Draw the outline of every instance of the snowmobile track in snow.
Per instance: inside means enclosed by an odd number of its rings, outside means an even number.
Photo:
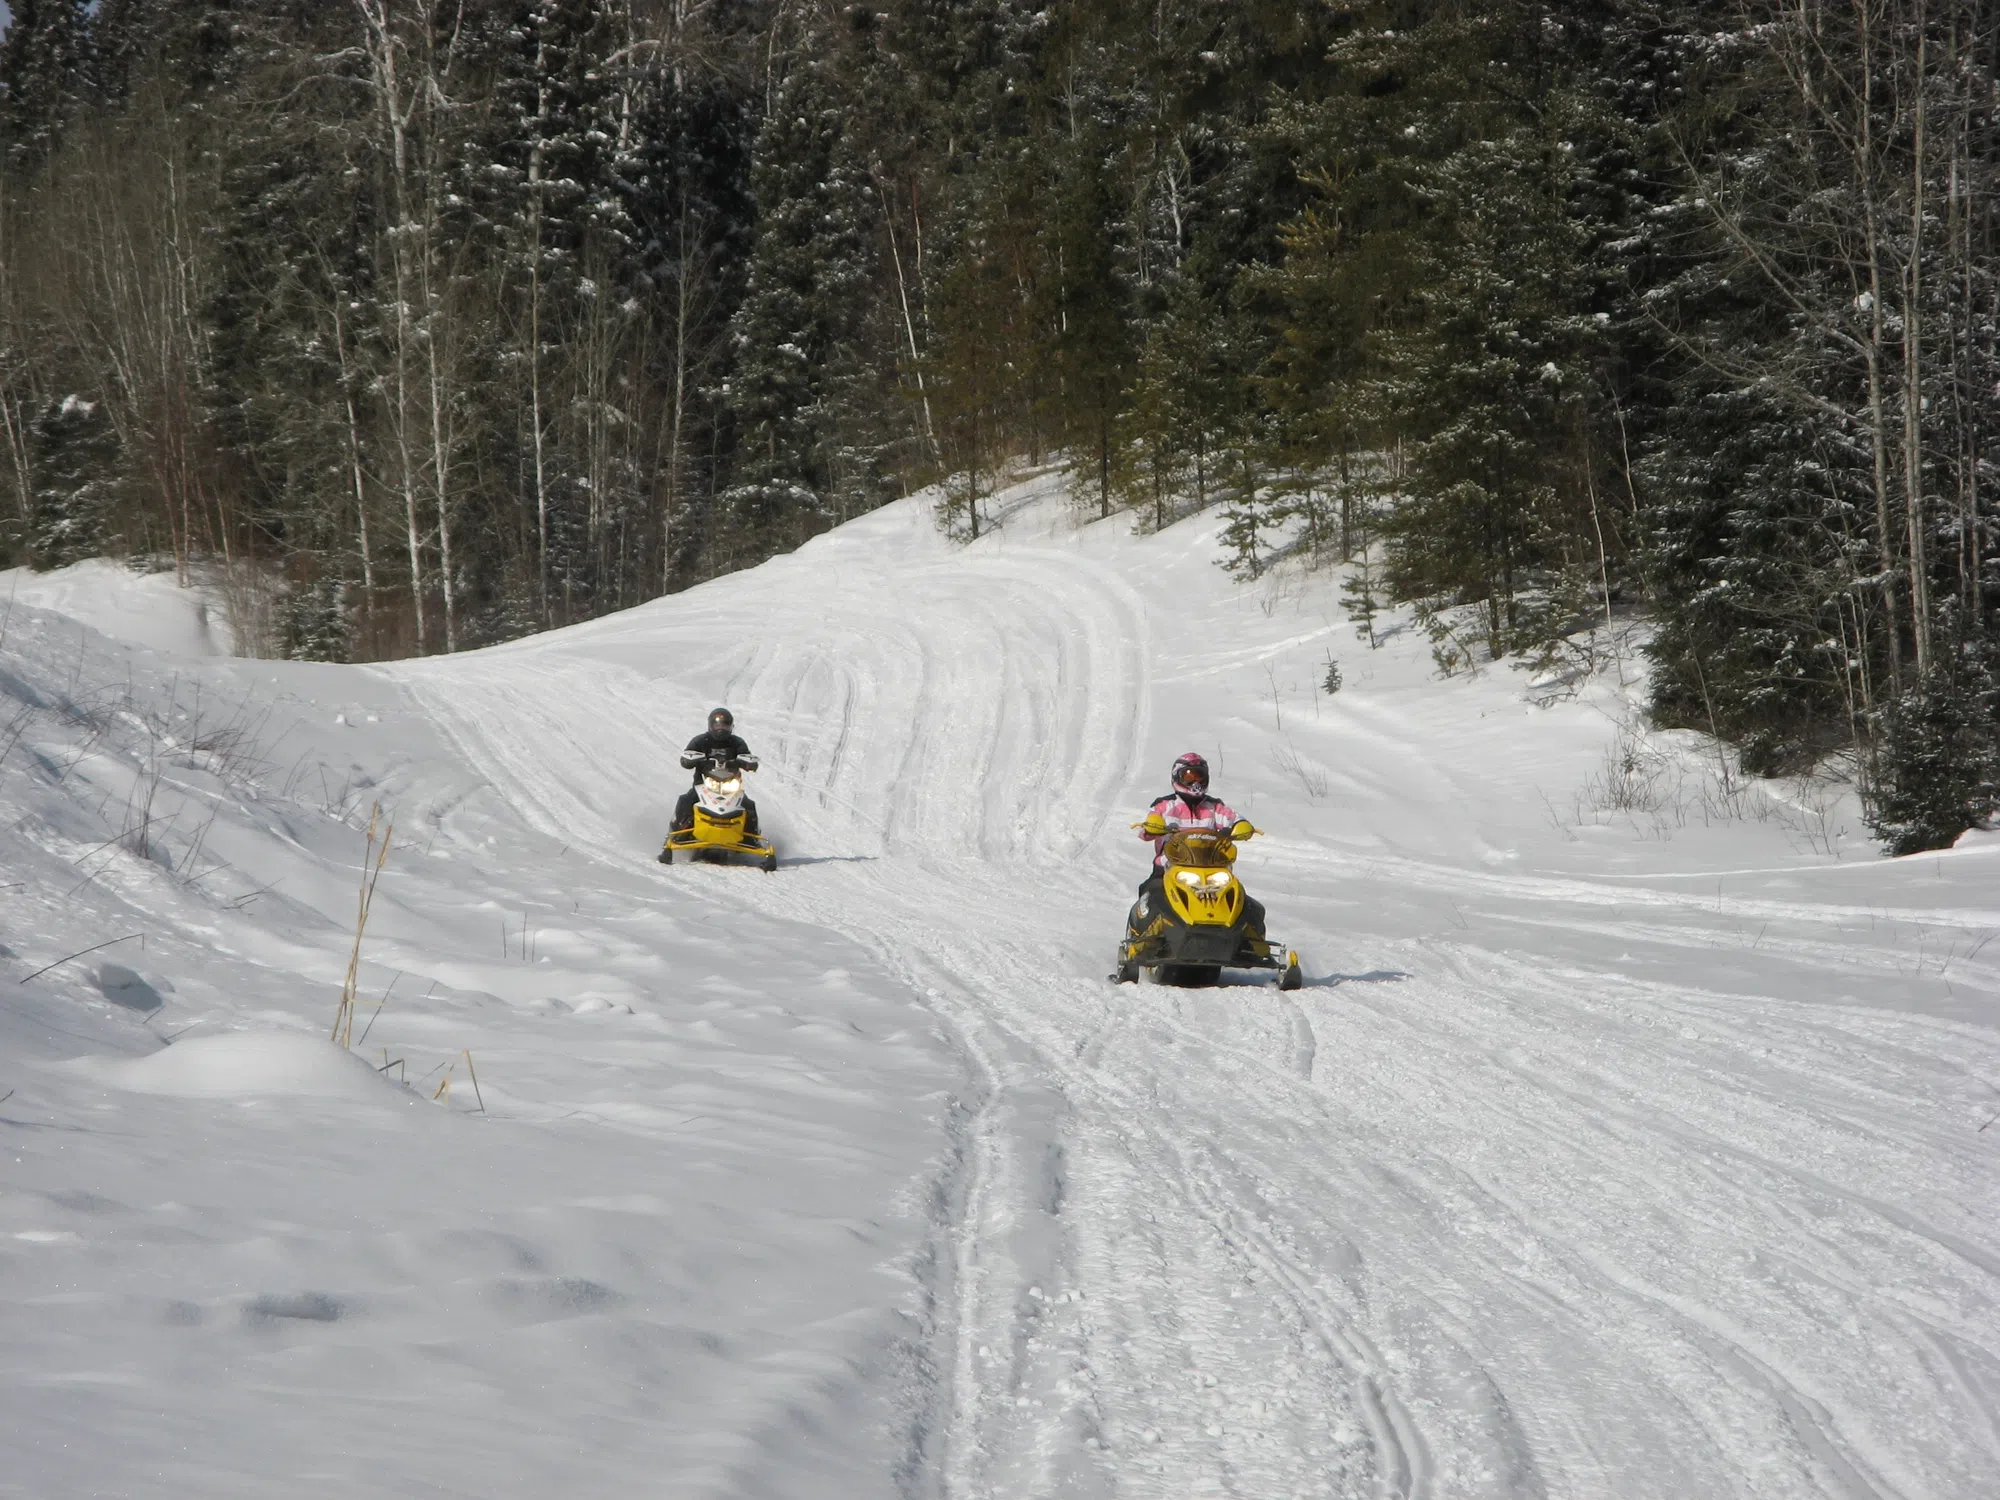
[[[1902,959],[1852,937],[1865,906],[1756,895],[1727,907],[1699,890],[1508,873],[1273,838],[1243,871],[1317,975],[1312,934],[1341,933],[1361,967],[1286,997],[1264,986],[1118,989],[1097,979],[1142,859],[1127,828],[1187,721],[1226,718],[1238,750],[1258,732],[1216,707],[1221,667],[1320,642],[1319,629],[1191,661],[1152,616],[1212,587],[1191,571],[1156,604],[1110,565],[1053,545],[929,551],[878,528],[619,621],[398,676],[527,818],[617,864],[646,857],[642,812],[670,801],[671,750],[720,690],[779,778],[754,787],[789,865],[774,882],[715,881],[673,871],[661,899],[747,909],[849,935],[931,1006],[962,1058],[968,1083],[932,1195],[942,1209],[928,1295],[938,1381],[913,1422],[910,1491],[961,1500],[1030,1495],[1759,1496],[1951,1497],[2000,1475],[2000,1435],[1971,1415],[2000,1388],[2000,1264],[1969,1227],[1940,1224],[1899,1200],[1928,1176],[1944,1203],[1976,1199],[1992,1169],[1941,1103],[1940,1080],[2000,1074],[1993,1031],[1945,1019],[1766,998],[1708,979],[1634,977],[1615,959],[1623,944],[1680,955],[1676,975],[1706,975],[1744,920],[1778,928],[1753,961],[1807,972],[1883,973]],[[1350,687],[1353,775],[1449,778],[1416,720]],[[1178,719],[1156,734],[1162,684],[1193,671]],[[661,655],[700,673],[701,691],[649,675]],[[1595,947],[1588,962],[1535,951],[1547,936]],[[1947,907],[1908,920],[1960,926],[1993,914]],[[1399,913],[1448,910],[1439,929],[1401,927]],[[1950,1438],[1907,1439],[1951,1411]],[[1968,955],[1968,983],[2000,979]]]

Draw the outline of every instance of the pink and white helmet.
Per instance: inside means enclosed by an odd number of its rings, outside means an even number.
[[[1201,795],[1206,793],[1209,780],[1209,768],[1205,758],[1198,753],[1190,751],[1179,756],[1174,762],[1171,775],[1172,783],[1177,790]]]

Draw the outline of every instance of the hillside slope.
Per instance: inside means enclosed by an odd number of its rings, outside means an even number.
[[[0,1354],[0,1493],[256,1494],[308,1466],[321,1493],[787,1495],[1964,1496],[2000,1488],[2000,1129],[1996,847],[1887,863],[1857,844],[1850,812],[1717,785],[1695,749],[1619,736],[1635,687],[1600,678],[1537,708],[1511,671],[1439,683],[1420,639],[1357,640],[1330,581],[1283,568],[1241,587],[1217,570],[1213,517],[1145,538],[1074,522],[1052,477],[1007,492],[988,538],[952,548],[915,501],[875,513],[766,566],[610,619],[476,654],[369,669],[135,658],[138,706],[92,740],[59,712],[71,641],[119,652],[48,613],[17,619],[6,665],[48,705],[0,776],[22,861],[0,908],[20,970],[143,927],[144,959],[114,949],[3,991],[13,1169],[0,1196],[8,1343]],[[1265,829],[1239,868],[1309,972],[1306,990],[1115,988],[1102,977],[1145,852],[1128,828],[1183,748],[1209,755],[1221,794]],[[288,736],[255,766],[173,772],[212,803],[212,878],[123,852],[67,896],[147,774],[149,739],[197,680]],[[722,701],[767,765],[753,787],[786,860],[779,875],[650,863],[675,791],[672,751]],[[399,824],[365,949],[364,995],[398,982],[367,1043],[370,1061],[478,1059],[483,1114],[461,1066],[442,1108],[322,1053],[265,1055],[326,1022],[348,952],[364,804],[379,798]],[[1644,811],[1616,813],[1600,788],[1620,744],[1646,758]],[[141,1013],[108,956],[161,1004]],[[1318,691],[1331,652],[1347,685]]]

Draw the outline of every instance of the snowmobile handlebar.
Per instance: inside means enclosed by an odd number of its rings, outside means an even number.
[[[706,777],[727,777],[758,769],[754,758],[747,761],[725,757],[714,756],[701,758],[691,764],[699,775]]]
[[[1212,833],[1218,838],[1225,837],[1234,842],[1241,842],[1261,832],[1246,820],[1239,819],[1228,830],[1191,828],[1174,829],[1156,812],[1146,818],[1128,826],[1142,830],[1150,837],[1163,837],[1171,832]]]

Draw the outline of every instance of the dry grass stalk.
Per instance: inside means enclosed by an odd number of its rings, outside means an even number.
[[[468,1049],[464,1049],[463,1055],[467,1063],[469,1076],[475,1091],[475,1095],[481,1114],[486,1112],[483,1100],[483,1094],[479,1086],[475,1069]]]
[[[376,885],[386,861],[393,829],[392,821],[381,827],[378,847],[378,827],[382,811],[378,803],[372,806],[367,832],[367,847],[362,867],[355,935],[331,1038],[342,1047],[352,1047],[352,1023],[355,1015],[360,951]]]

